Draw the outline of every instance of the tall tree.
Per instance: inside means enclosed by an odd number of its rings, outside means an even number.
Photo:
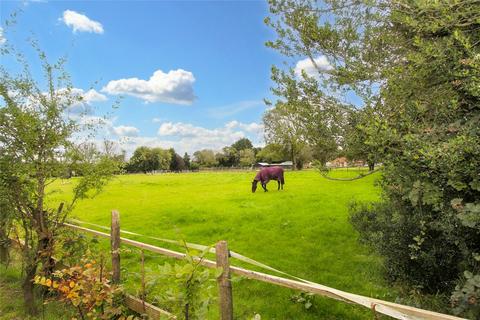
[[[183,157],[183,159],[186,169],[190,169],[190,157],[186,151]]]
[[[218,163],[215,157],[215,153],[211,150],[205,149],[204,150],[196,151],[193,155],[195,159],[196,162],[201,166],[208,167],[212,167],[218,164]]]
[[[251,166],[255,163],[255,154],[253,150],[251,149],[244,149],[239,152],[239,158],[240,156],[239,162],[240,166],[244,167]]]
[[[322,2],[303,0],[269,0],[272,17],[266,20],[277,32],[278,38],[268,45],[289,56],[307,57],[324,81],[319,82],[319,89],[326,94],[353,91],[362,99],[365,107],[373,108],[376,114],[364,126],[365,140],[381,151],[385,166],[382,182],[385,203],[358,212],[353,219],[363,239],[379,250],[384,257],[391,277],[406,281],[427,291],[450,291],[465,270],[480,274],[477,261],[480,250],[480,195],[478,172],[480,157],[479,106],[480,92],[480,43],[479,22],[480,4],[476,1],[465,0],[429,1],[382,1],[326,0]],[[316,62],[318,57],[323,57],[330,65],[327,73]]]
[[[2,191],[1,202],[6,201],[19,227],[23,229],[21,233],[23,238],[22,253],[23,294],[27,311],[33,314],[36,310],[34,301],[33,280],[37,272],[47,275],[52,272],[54,265],[53,255],[56,236],[62,230],[60,226],[77,201],[90,195],[89,190],[102,188],[116,169],[115,165],[109,157],[95,150],[87,152],[77,144],[79,132],[83,132],[86,128],[80,125],[79,117],[69,117],[67,112],[72,105],[82,102],[82,98],[74,90],[64,69],[64,59],[54,64],[49,63],[44,52],[42,52],[34,42],[33,47],[38,52],[46,85],[42,86],[32,78],[29,66],[23,55],[12,48],[1,52],[19,58],[22,73],[14,74],[0,66],[0,145],[0,187]],[[82,176],[73,188],[73,196],[65,206],[61,206],[57,203],[46,201],[48,186],[72,167],[82,171]]]
[[[376,142],[379,127],[373,126],[374,120],[379,117],[379,116],[372,107],[367,107],[357,110],[353,110],[349,113],[348,120],[345,131],[345,137],[344,150],[346,155],[349,160],[359,160],[367,163],[370,171],[374,171],[375,164],[379,162],[385,152],[382,147]]]
[[[258,151],[256,155],[256,159],[261,162],[276,163],[281,162],[288,159],[289,157],[285,149],[282,145],[276,144],[267,144],[266,146],[259,151]]]
[[[285,71],[272,67],[272,78],[277,86],[271,89],[278,98],[273,109],[267,112],[264,118],[266,136],[269,141],[283,144],[288,148],[291,160],[295,162],[298,154],[305,144],[310,146],[316,159],[324,163],[336,154],[339,146],[343,143],[343,132],[345,117],[350,108],[323,93],[319,88],[318,80],[304,73],[299,77],[293,70]],[[297,146],[295,141],[302,142]]]
[[[247,138],[241,138],[230,146],[238,151],[240,151],[246,149],[252,149],[253,147],[252,142]]]

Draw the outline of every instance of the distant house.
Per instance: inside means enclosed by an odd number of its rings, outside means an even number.
[[[326,164],[328,167],[346,167],[348,166],[348,162],[346,158],[347,157],[340,157],[331,161]]]

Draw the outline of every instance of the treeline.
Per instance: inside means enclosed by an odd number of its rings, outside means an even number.
[[[161,171],[169,171],[178,172],[188,170],[196,171],[202,168],[211,168],[215,167],[224,168],[240,167],[244,168],[251,167],[258,162],[278,163],[291,159],[288,153],[288,148],[279,144],[274,143],[268,144],[262,148],[253,146],[252,142],[247,138],[241,138],[230,146],[226,146],[220,151],[216,151],[209,149],[198,150],[191,155],[185,152],[183,156],[179,155],[174,149],[150,148],[144,146],[138,147],[128,161],[124,160],[124,171],[130,173]],[[303,164],[313,159],[312,152],[306,146],[297,158],[297,167],[302,168]]]

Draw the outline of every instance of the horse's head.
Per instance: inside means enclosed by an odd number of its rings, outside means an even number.
[[[257,187],[258,180],[253,180],[252,183],[252,193],[254,193],[256,191]]]

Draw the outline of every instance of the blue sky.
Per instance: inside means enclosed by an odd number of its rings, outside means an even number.
[[[264,45],[265,41],[276,38],[274,34],[262,21],[268,14],[268,4],[263,1],[25,1],[1,1],[0,12],[3,25],[11,12],[21,9],[16,26],[4,30],[4,39],[26,53],[30,61],[36,61],[25,39],[33,35],[51,60],[66,55],[68,59],[67,70],[72,77],[73,85],[84,95],[91,118],[111,113],[101,137],[122,142],[120,147],[131,153],[138,145],[173,147],[180,153],[207,148],[218,150],[242,137],[248,137],[257,145],[263,145],[262,116],[266,108],[261,99],[271,97],[270,67],[281,63],[284,58]],[[119,108],[112,112],[111,106],[118,97],[122,97]],[[9,67],[12,62],[5,58],[1,63]]]

